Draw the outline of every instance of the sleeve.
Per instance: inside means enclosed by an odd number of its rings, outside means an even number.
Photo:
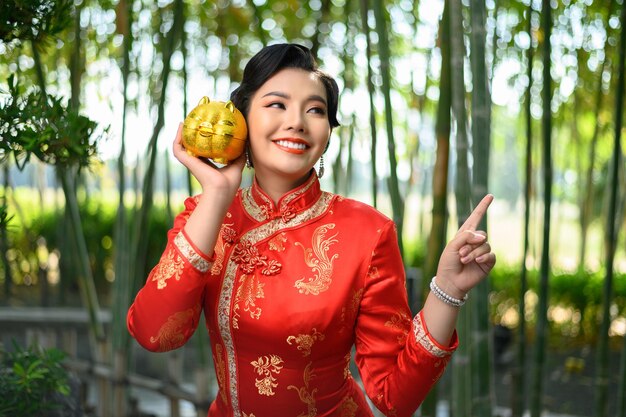
[[[362,378],[366,392],[378,409],[388,416],[410,416],[418,407],[442,374],[453,352],[459,344],[455,331],[449,346],[442,346],[430,335],[425,325],[421,312],[412,319],[408,304],[403,263],[398,247],[395,226],[390,220],[380,232],[379,239],[373,250],[365,282],[365,288],[356,323],[356,353],[355,360]]]
[[[144,286],[138,293],[127,314],[127,326],[130,333],[140,345],[150,351],[161,352],[175,349],[183,345],[192,335],[197,327],[201,309],[207,272],[213,260],[198,249],[185,234],[183,228],[197,204],[197,200],[189,197],[185,202],[185,210],[176,217],[172,228],[168,233],[168,242],[159,262],[151,271]]]

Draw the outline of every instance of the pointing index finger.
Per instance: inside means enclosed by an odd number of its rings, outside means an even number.
[[[474,209],[467,219],[460,228],[458,232],[462,232],[468,230],[476,230],[485,214],[486,214],[487,210],[494,198],[492,194],[487,194]]]

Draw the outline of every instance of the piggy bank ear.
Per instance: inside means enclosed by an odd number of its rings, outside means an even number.
[[[201,98],[198,104],[199,105],[207,104],[211,101],[210,100],[207,96],[205,96]]]
[[[232,101],[228,101],[225,105],[225,107],[231,111],[233,114],[235,110],[235,107]]]

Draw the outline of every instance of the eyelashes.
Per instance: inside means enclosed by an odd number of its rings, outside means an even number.
[[[326,111],[324,108],[320,107],[312,107],[307,110],[307,112],[313,112],[314,114],[325,115],[326,115]],[[285,110],[286,106],[281,102],[272,102],[265,106],[267,108],[276,108]]]

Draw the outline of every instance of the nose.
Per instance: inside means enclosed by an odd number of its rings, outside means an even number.
[[[287,130],[292,130],[298,132],[304,132],[306,129],[306,120],[304,115],[302,111],[294,106],[292,106],[286,113],[285,126]]]

